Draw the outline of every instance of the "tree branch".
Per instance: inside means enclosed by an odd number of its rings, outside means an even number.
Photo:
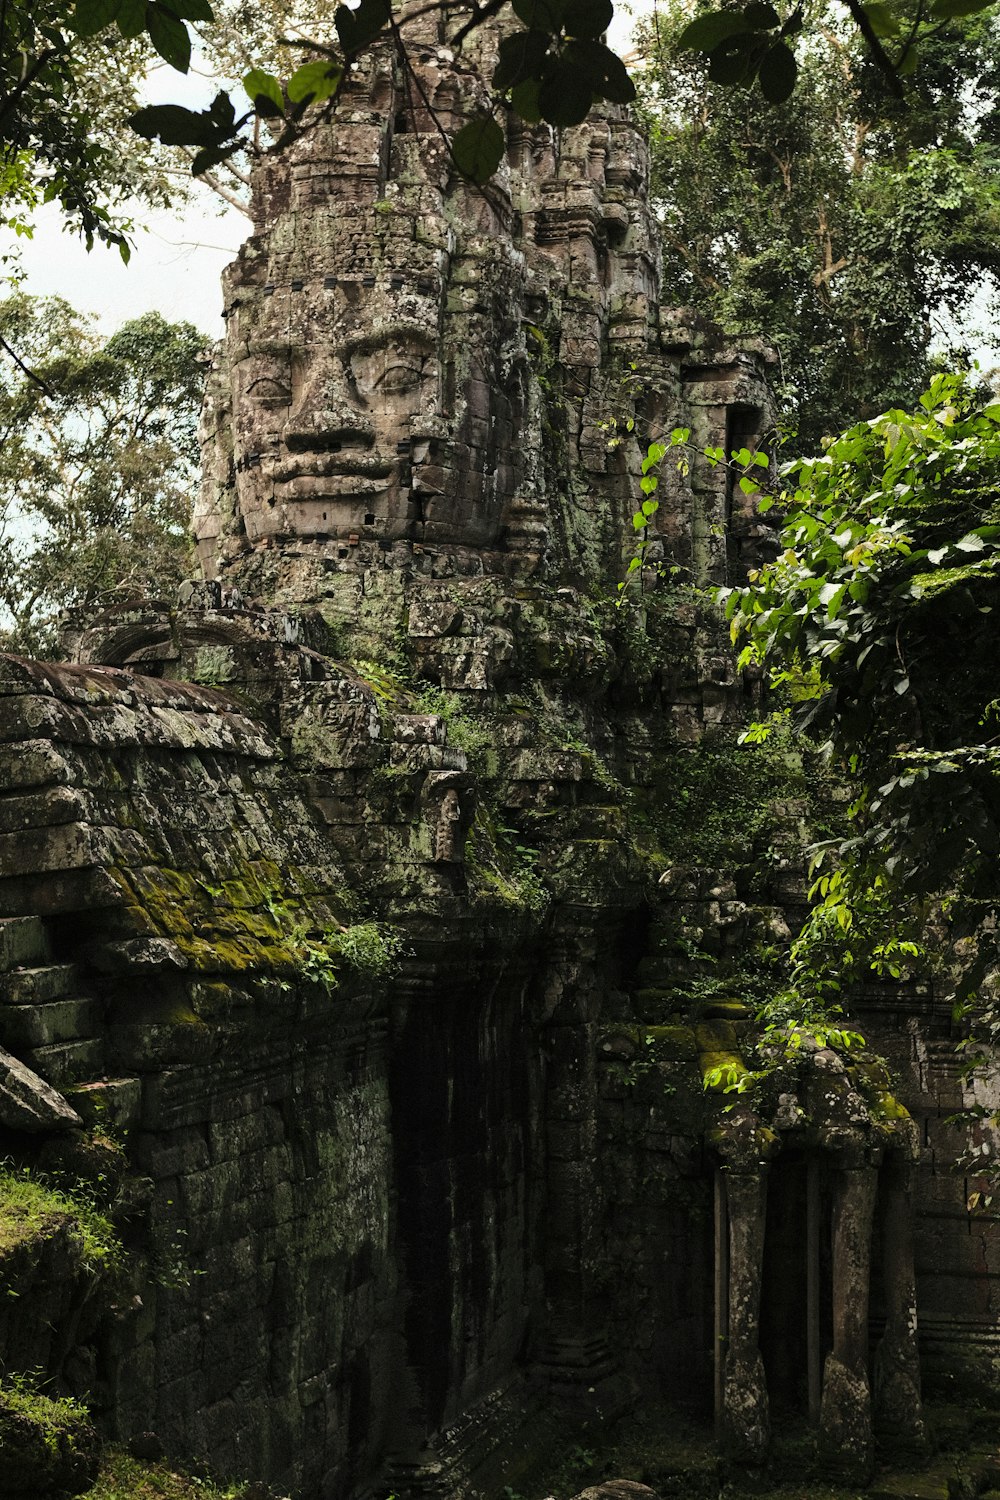
[[[49,399],[54,399],[55,393],[45,380],[29,368],[5,339],[0,335],[0,347],[29,380],[40,388]]]
[[[894,63],[882,45],[881,41],[875,32],[868,14],[860,0],[843,0],[866,42],[876,64],[886,77],[890,90],[899,99],[904,99],[904,91]]]

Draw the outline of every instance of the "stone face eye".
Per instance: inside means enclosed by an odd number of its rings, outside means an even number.
[[[246,389],[246,395],[259,406],[268,409],[287,406],[291,403],[291,393],[288,380],[271,374],[259,374]]]
[[[387,367],[380,383],[382,389],[388,393],[399,394],[415,389],[426,375],[426,360],[410,362],[397,359],[387,362]]]
[[[382,349],[369,351],[359,350],[351,355],[351,372],[358,391],[366,396],[378,393],[385,395],[401,395],[415,390],[427,376],[430,363],[428,356],[415,352]]]

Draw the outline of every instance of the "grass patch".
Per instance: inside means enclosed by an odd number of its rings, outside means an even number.
[[[72,1191],[56,1187],[9,1161],[0,1163],[0,1257],[28,1238],[43,1234],[67,1216],[71,1217],[82,1244],[81,1265],[92,1273],[108,1273],[120,1268],[124,1258],[122,1245],[109,1218],[98,1208],[84,1185]]]
[[[87,1500],[240,1500],[247,1487],[242,1484],[223,1486],[174,1471],[164,1464],[142,1462],[134,1459],[121,1449],[110,1446],[104,1450],[100,1472],[93,1488],[87,1492]]]
[[[43,1394],[35,1388],[32,1376],[21,1373],[8,1373],[0,1377],[0,1397],[9,1410],[26,1418],[49,1433],[56,1434],[63,1431],[74,1431],[81,1420],[89,1420],[89,1411],[84,1403],[72,1397],[51,1398]]]

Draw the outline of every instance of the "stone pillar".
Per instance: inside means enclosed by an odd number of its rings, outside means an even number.
[[[726,1178],[721,1169],[716,1168],[714,1179],[714,1233],[713,1362],[715,1434],[717,1442],[722,1440],[725,1390],[725,1363],[728,1332],[729,1258],[728,1213],[726,1195]]]
[[[833,1212],[833,1348],[826,1360],[820,1418],[819,1450],[829,1469],[852,1482],[865,1482],[871,1475],[874,1457],[871,1399],[867,1368],[868,1320],[872,1226],[877,1177],[875,1167],[865,1165],[849,1167],[838,1175]]]
[[[818,1427],[821,1410],[822,1370],[820,1304],[820,1169],[818,1160],[810,1159],[807,1165],[806,1283],[807,1359],[807,1379],[809,1422],[814,1427]]]
[[[921,1395],[912,1222],[910,1162],[893,1155],[886,1160],[881,1179],[880,1220],[886,1320],[884,1333],[875,1353],[873,1375],[876,1417],[880,1435],[905,1448],[923,1450],[926,1444]]]
[[[759,1347],[760,1300],[766,1209],[766,1174],[762,1171],[743,1174],[727,1173],[726,1186],[729,1223],[729,1268],[728,1341],[723,1399],[722,1438],[729,1455],[745,1462],[762,1462],[770,1441],[769,1405],[765,1374]]]
[[[593,955],[572,952],[556,970],[546,1001],[551,1010],[545,1036],[547,1071],[545,1094],[545,1187],[544,1270],[546,1325],[536,1362],[554,1392],[589,1409],[600,1401],[605,1410],[621,1397],[612,1391],[619,1384],[607,1334],[606,1319],[594,1296],[593,1269],[599,1253],[599,1195],[596,1177],[596,1020],[601,995],[593,980]]]

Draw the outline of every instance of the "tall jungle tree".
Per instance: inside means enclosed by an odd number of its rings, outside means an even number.
[[[857,35],[827,6],[816,11],[808,38],[800,41],[798,83],[789,101],[767,105],[755,89],[706,81],[702,59],[677,45],[691,12],[678,0],[669,0],[643,32],[648,66],[636,75],[652,136],[654,200],[663,226],[666,286],[669,297],[731,327],[765,335],[781,353],[781,394],[802,448],[890,405],[913,404],[930,377],[932,345],[950,345],[953,363],[963,356],[954,329],[974,303],[995,291],[994,274],[1000,266],[1000,32],[993,12],[956,20],[927,38],[901,101]],[[880,6],[889,27],[894,7]]]
[[[140,595],[172,594],[190,566],[189,521],[197,461],[195,433],[201,395],[203,336],[190,324],[171,325],[155,312],[126,324],[106,342],[63,299],[15,295],[0,304],[0,336],[25,362],[0,362],[0,648],[44,655],[55,646],[58,612],[74,606],[87,607]]]

